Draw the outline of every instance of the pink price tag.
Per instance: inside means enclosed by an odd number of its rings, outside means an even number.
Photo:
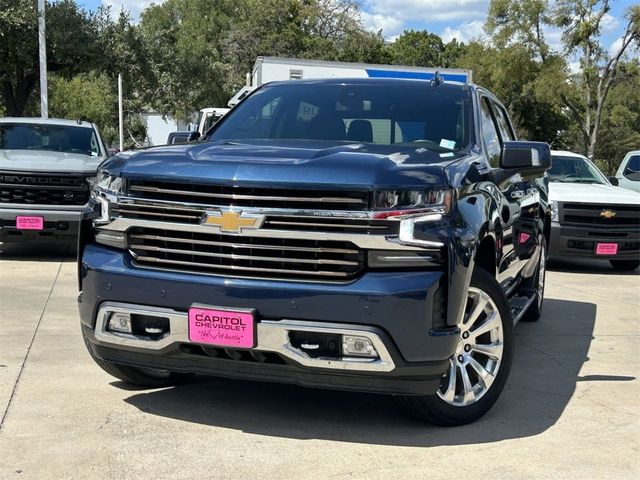
[[[22,230],[44,230],[44,218],[39,216],[16,216],[16,228]]]
[[[226,347],[251,348],[255,347],[255,321],[253,313],[212,309],[194,307],[189,309],[188,314],[189,340],[193,342]]]
[[[618,250],[618,244],[616,243],[597,243],[596,246],[596,255],[616,255]]]

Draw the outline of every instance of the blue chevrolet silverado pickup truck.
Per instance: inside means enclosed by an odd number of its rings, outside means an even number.
[[[83,335],[91,356],[105,371],[129,383],[151,387],[173,385],[196,373],[393,395],[403,409],[416,418],[443,425],[463,424],[479,418],[495,403],[507,380],[513,357],[513,327],[520,319],[537,320],[543,304],[546,252],[550,222],[545,171],[551,164],[548,144],[518,141],[504,106],[489,92],[475,85],[444,82],[437,75],[433,81],[398,79],[351,79],[307,80],[266,84],[252,93],[196,143],[121,153],[104,162],[82,223],[79,244],[79,304]]]

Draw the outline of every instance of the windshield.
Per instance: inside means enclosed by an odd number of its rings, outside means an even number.
[[[573,183],[592,183],[609,185],[609,182],[596,166],[587,159],[582,157],[556,156],[552,156],[552,166],[548,171],[549,178],[551,182]]]
[[[431,87],[426,83],[408,83],[401,87],[378,84],[303,84],[292,82],[261,88],[236,107],[212,132],[209,139],[225,141],[290,139],[338,142],[351,142],[420,147],[440,152],[461,151],[469,145],[469,139],[471,99],[469,91],[461,88]]]
[[[39,150],[82,154],[90,156],[100,156],[100,147],[93,128],[46,124],[32,124],[8,123],[0,125],[0,149],[33,150]]]

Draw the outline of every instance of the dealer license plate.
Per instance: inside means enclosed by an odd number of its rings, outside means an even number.
[[[22,230],[43,230],[44,226],[44,218],[40,216],[16,216],[16,228]]]
[[[596,255],[616,255],[618,250],[618,244],[616,243],[597,243],[596,246]]]
[[[235,348],[253,348],[256,344],[256,325],[254,312],[250,310],[239,311],[235,310],[224,310],[199,307],[191,307],[188,312],[188,324],[189,340],[196,343]]]

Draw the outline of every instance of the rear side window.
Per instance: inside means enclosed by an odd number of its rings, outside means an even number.
[[[496,168],[500,166],[501,146],[496,125],[492,116],[488,100],[485,96],[481,100],[481,127],[483,139],[491,167]]]

